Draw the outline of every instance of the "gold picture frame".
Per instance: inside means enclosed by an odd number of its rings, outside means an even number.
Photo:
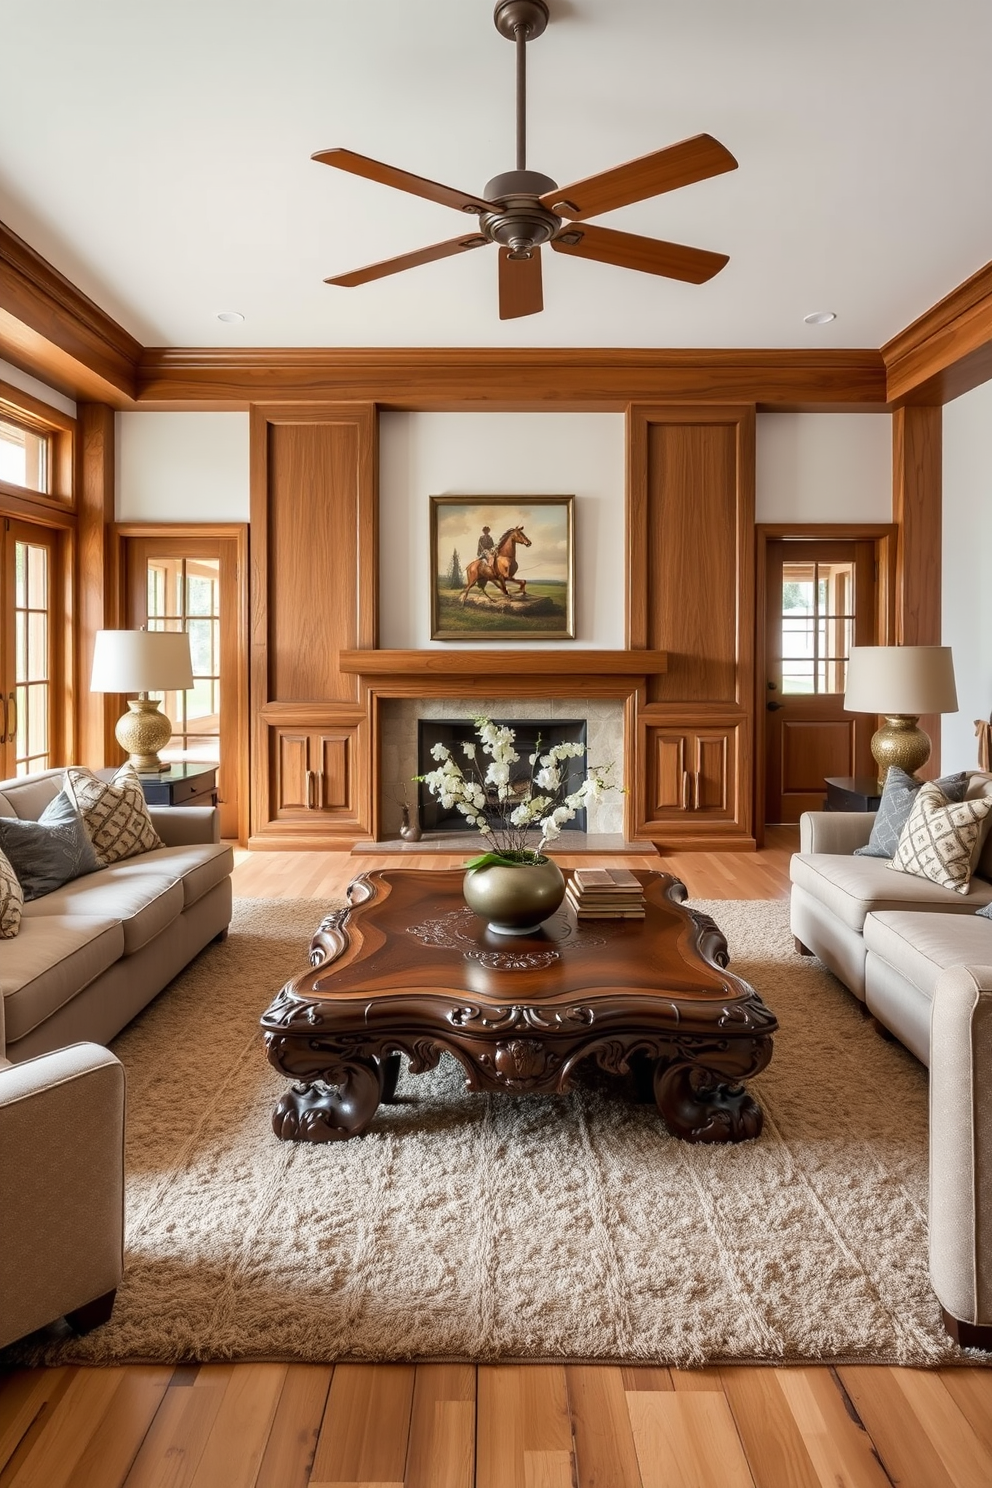
[[[501,642],[519,640],[551,641],[575,638],[574,611],[574,495],[471,496],[471,495],[430,496],[430,556],[431,638],[436,640]],[[483,548],[488,537],[492,548]]]

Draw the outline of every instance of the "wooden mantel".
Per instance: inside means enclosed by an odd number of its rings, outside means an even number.
[[[339,665],[342,672],[374,679],[399,676],[424,679],[455,678],[570,678],[574,687],[577,679],[658,675],[667,671],[667,652],[655,650],[560,649],[528,650],[483,650],[467,649],[431,650],[380,649],[344,650],[339,653]]]

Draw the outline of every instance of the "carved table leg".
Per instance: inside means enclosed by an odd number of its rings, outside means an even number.
[[[655,1070],[654,1089],[658,1109],[672,1134],[692,1143],[738,1142],[759,1137],[763,1124],[763,1111],[744,1088],[721,1081],[719,1076],[695,1066],[682,1064],[662,1065]]]
[[[385,1056],[380,1062],[383,1075],[381,1103],[386,1104],[393,1102],[401,1068],[401,1056],[397,1053]]]
[[[337,1061],[321,1071],[322,1080],[295,1086],[283,1095],[274,1109],[272,1121],[274,1133],[282,1140],[325,1141],[344,1140],[362,1133],[370,1124],[380,1103],[384,1081],[383,1065],[375,1058]]]

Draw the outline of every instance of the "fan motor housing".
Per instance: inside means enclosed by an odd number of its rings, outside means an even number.
[[[534,248],[550,240],[560,228],[562,219],[543,205],[538,198],[545,193],[557,189],[557,184],[553,179],[538,172],[527,170],[517,170],[503,173],[489,181],[484,190],[485,198],[499,205],[503,210],[480,216],[480,229],[488,239],[525,256]]]

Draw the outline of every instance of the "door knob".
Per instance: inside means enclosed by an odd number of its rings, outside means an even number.
[[[773,700],[766,702],[766,710],[772,712],[777,711],[784,707],[784,704]]]

